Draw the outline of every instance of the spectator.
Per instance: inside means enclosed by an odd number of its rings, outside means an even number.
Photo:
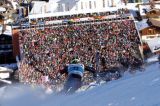
[[[66,65],[65,68],[61,69],[63,70],[60,70],[61,75],[62,74],[66,73],[68,77],[63,90],[62,92],[67,93],[67,92],[69,93],[73,93],[81,87],[82,83],[82,78],[85,70],[86,72],[86,70],[92,72],[94,76],[96,76],[96,72],[94,68],[93,67],[85,66],[80,62],[80,60],[75,58],[75,60],[74,58],[71,62],[71,64]]]

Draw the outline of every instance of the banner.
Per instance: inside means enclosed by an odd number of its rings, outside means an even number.
[[[97,20],[101,19],[105,19],[105,17],[103,16],[94,16],[94,19],[99,19]]]
[[[41,25],[45,25],[45,22],[41,21],[40,21],[36,24]]]
[[[30,23],[28,22],[26,22],[20,25],[24,26],[22,27],[30,27]]]
[[[151,48],[152,53],[159,52],[160,50],[160,38],[157,37],[152,39],[146,42],[148,43],[150,50]]]
[[[46,21],[45,23],[46,25],[51,24],[55,24],[62,23],[62,20],[55,20],[51,21]]]
[[[65,20],[63,20],[62,23],[68,23],[70,21],[67,19]]]

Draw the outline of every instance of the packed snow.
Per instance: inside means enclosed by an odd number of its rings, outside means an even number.
[[[148,61],[153,63],[145,66],[145,71],[141,72],[131,73],[133,74],[127,73],[129,72],[125,73],[123,77],[117,80],[112,81],[105,83],[102,84],[87,90],[83,89],[78,92],[74,94],[68,95],[62,95],[54,93],[48,94],[46,94],[44,90],[38,87],[30,87],[22,85],[16,85],[9,87],[4,87],[0,89],[0,106],[160,106],[160,91],[159,93],[160,87],[160,65],[157,61],[157,58],[154,57],[148,60]]]

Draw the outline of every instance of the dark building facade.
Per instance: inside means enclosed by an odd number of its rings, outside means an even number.
[[[142,0],[128,0],[128,3],[138,3],[144,1]]]
[[[1,34],[0,37],[0,64],[5,64],[16,63],[16,59],[13,54],[13,49],[12,36],[4,35],[6,34]]]

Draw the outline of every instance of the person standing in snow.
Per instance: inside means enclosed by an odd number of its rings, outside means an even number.
[[[94,78],[96,76],[96,72],[94,68],[89,66],[84,66],[84,64],[80,63],[80,60],[76,58],[72,60],[70,64],[66,65],[61,71],[60,69],[60,75],[65,74],[67,74],[67,78],[66,82],[62,91],[64,93],[73,93],[81,87],[82,83],[82,79],[84,72],[84,71],[88,71],[92,73],[93,73]]]

